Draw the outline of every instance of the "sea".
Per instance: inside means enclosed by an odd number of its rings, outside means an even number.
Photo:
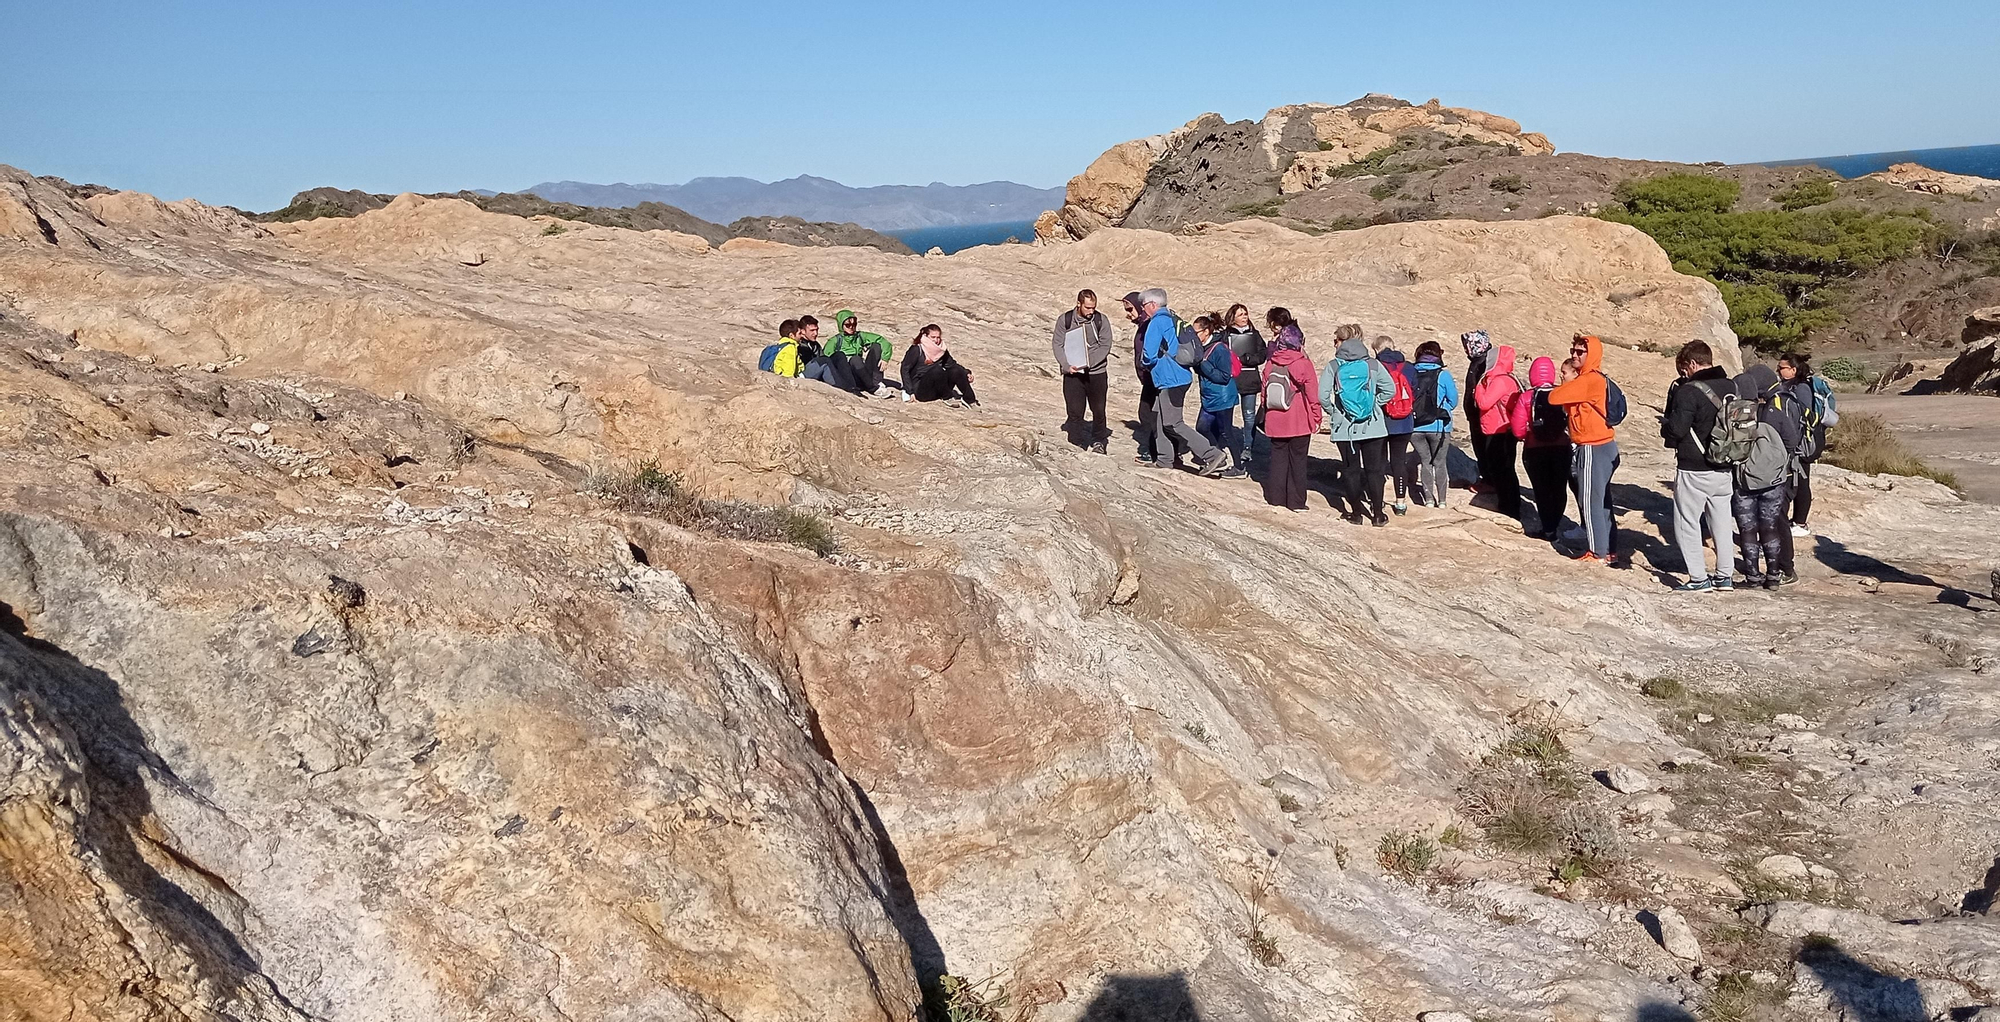
[[[953,225],[884,232],[901,240],[917,253],[925,253],[935,246],[947,254],[982,245],[1000,244],[1013,237],[1024,243],[1034,241],[1034,223],[1030,220],[970,225]]]
[[[2000,145],[1962,147],[1850,155],[1798,160],[1774,161],[1766,166],[1787,166],[1818,165],[1844,178],[1854,178],[1880,171],[1898,163],[1915,163],[1937,171],[2000,179]]]

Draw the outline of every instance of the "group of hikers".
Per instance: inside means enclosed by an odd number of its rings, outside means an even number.
[[[1520,377],[1516,350],[1475,329],[1459,337],[1469,366],[1463,384],[1446,368],[1441,344],[1424,340],[1409,358],[1386,335],[1368,341],[1358,323],[1337,327],[1335,356],[1316,372],[1299,325],[1287,308],[1270,308],[1259,326],[1242,303],[1184,320],[1170,308],[1163,288],[1125,294],[1122,315],[1136,327],[1132,349],[1140,386],[1137,464],[1152,469],[1186,468],[1208,478],[1247,478],[1258,463],[1267,504],[1304,512],[1311,439],[1324,434],[1336,444],[1340,478],[1330,502],[1346,521],[1380,527],[1414,503],[1443,509],[1451,486],[1448,459],[1457,418],[1462,415],[1478,471],[1473,490],[1491,495],[1499,513],[1519,519],[1524,509],[1519,470],[1526,473],[1536,515],[1523,529],[1583,562],[1612,563],[1616,557],[1610,482],[1620,463],[1618,431],[1628,412],[1625,395],[1602,369],[1603,344],[1595,335],[1575,334],[1567,360],[1534,358]],[[1661,425],[1662,441],[1675,452],[1674,533],[1689,575],[1679,591],[1733,590],[1730,544],[1734,537],[1747,584],[1774,589],[1795,582],[1792,539],[1804,536],[1811,505],[1810,471],[1838,414],[1831,388],[1799,353],[1729,378],[1705,341],[1682,346]],[[764,349],[760,367],[781,375],[811,378],[857,394],[976,406],[971,373],[954,360],[936,323],[919,330],[894,381],[883,378],[892,345],[878,334],[860,331],[853,311],[841,310],[832,339],[821,345],[815,316],[784,321],[779,342]],[[1084,290],[1054,324],[1051,349],[1062,379],[1068,437],[1078,447],[1108,454],[1109,361],[1117,337],[1093,290]],[[1565,531],[1564,518],[1573,497],[1581,529]],[[1716,567],[1706,562],[1704,534],[1715,539]]]
[[[971,372],[955,360],[945,345],[942,328],[935,323],[923,326],[910,343],[895,379],[886,378],[884,366],[890,363],[894,346],[881,335],[860,330],[858,316],[845,308],[834,315],[836,332],[822,345],[818,318],[811,315],[785,320],[779,327],[779,341],[762,349],[759,368],[783,376],[817,380],[850,393],[909,401],[945,401],[964,406],[978,406]]]

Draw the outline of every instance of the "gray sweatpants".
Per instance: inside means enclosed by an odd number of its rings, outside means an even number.
[[[1717,553],[1715,575],[1722,579],[1730,578],[1735,549],[1732,545],[1734,522],[1731,500],[1734,487],[1734,474],[1727,470],[1677,470],[1673,491],[1674,513],[1674,538],[1685,563],[1690,581],[1699,582],[1709,578],[1703,547],[1701,521],[1705,512]]]
[[[1590,553],[1601,559],[1608,559],[1612,554],[1615,525],[1608,499],[1608,487],[1619,456],[1619,445],[1613,440],[1597,445],[1577,444],[1573,458],[1573,474],[1577,484],[1580,517],[1584,526]]]
[[[1451,447],[1451,434],[1447,432],[1418,432],[1410,434],[1416,463],[1416,477],[1422,500],[1438,507],[1444,506],[1449,488],[1448,453]]]
[[[1162,462],[1171,462],[1182,452],[1191,453],[1198,463],[1207,464],[1218,455],[1217,449],[1186,423],[1185,403],[1191,384],[1159,389],[1155,404],[1157,423],[1155,446],[1155,457]]]

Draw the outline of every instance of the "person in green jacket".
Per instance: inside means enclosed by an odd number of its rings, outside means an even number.
[[[851,310],[843,309],[835,314],[836,334],[823,345],[824,356],[829,360],[830,374],[829,382],[842,389],[865,396],[877,394],[884,386],[882,366],[891,360],[892,344],[879,334],[859,331],[857,315]]]

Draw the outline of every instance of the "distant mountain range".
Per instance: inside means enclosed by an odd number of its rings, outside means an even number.
[[[1006,181],[957,186],[943,184],[852,187],[827,179],[804,175],[770,184],[742,177],[700,177],[683,184],[596,184],[572,181],[546,182],[522,190],[550,201],[597,207],[628,207],[651,201],[673,206],[713,222],[727,223],[746,216],[793,216],[812,221],[850,222],[880,231],[1031,220],[1045,210],[1057,208],[1064,202],[1064,188],[1043,189]]]

